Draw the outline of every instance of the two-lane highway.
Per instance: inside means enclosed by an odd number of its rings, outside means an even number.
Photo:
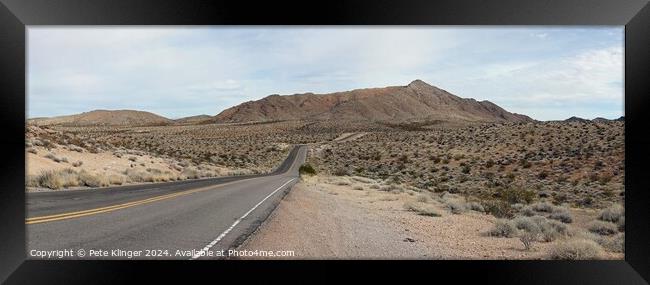
[[[68,250],[74,254],[62,258],[71,259],[127,259],[129,254],[135,259],[188,259],[221,258],[220,253],[238,245],[267,217],[283,196],[299,178],[298,169],[305,159],[307,146],[297,146],[290,153],[286,160],[271,174],[219,178],[96,189],[52,192],[27,193],[27,218],[26,222],[28,258],[41,259],[35,255],[62,253],[54,251]]]

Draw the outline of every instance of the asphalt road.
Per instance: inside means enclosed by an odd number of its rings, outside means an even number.
[[[114,259],[143,259],[218,259],[239,244],[262,223],[298,179],[298,169],[305,159],[307,146],[296,146],[287,158],[272,174],[229,177],[83,190],[28,193],[26,229],[27,239],[27,257],[31,259]]]

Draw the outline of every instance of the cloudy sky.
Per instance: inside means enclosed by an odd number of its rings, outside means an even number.
[[[214,115],[227,108],[246,101],[259,99],[271,94],[326,93],[360,88],[405,85],[415,79],[421,79],[459,96],[491,101],[509,111],[525,114],[539,120],[565,119],[571,116],[616,118],[623,115],[623,26],[617,27],[470,27],[301,27],[177,27],[173,28],[151,27],[29,27],[28,32],[28,82],[27,113],[29,118],[72,114],[98,109],[133,109],[149,111],[171,118],[203,114]]]

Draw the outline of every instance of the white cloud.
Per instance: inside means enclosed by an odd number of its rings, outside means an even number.
[[[100,108],[112,109],[125,108],[147,110],[171,117],[216,113],[235,104],[273,94],[290,94],[302,92],[324,93],[359,88],[406,84],[414,79],[419,78],[461,96],[493,101],[509,110],[532,114],[534,118],[545,119],[577,111],[573,106],[622,100],[622,42],[612,41],[606,47],[600,44],[603,40],[597,29],[580,33],[570,29],[529,29],[390,27],[288,28],[189,28],[131,27],[71,28],[29,27],[28,32],[28,113],[30,117],[69,114]],[[586,108],[595,114],[601,109]],[[611,28],[605,32],[611,40]]]

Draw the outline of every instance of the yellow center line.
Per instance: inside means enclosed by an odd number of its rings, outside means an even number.
[[[104,213],[136,206],[177,197],[208,190],[218,188],[235,183],[257,178],[250,178],[248,179],[240,180],[217,185],[208,186],[204,187],[175,193],[167,194],[121,204],[79,211],[43,216],[35,217],[26,219],[26,224],[35,224],[48,222],[68,219]]]

